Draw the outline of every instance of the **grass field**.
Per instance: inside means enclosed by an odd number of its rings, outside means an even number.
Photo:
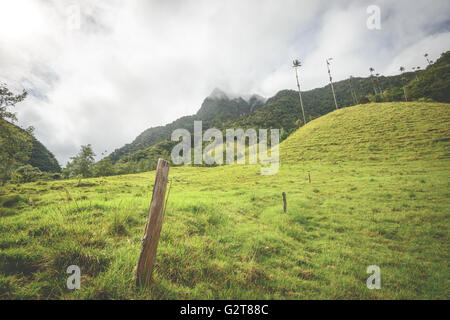
[[[384,103],[358,106],[341,109],[311,122],[289,137],[280,147],[280,172],[272,176],[261,176],[259,166],[175,167],[170,169],[172,184],[157,254],[153,285],[146,289],[135,287],[135,272],[154,182],[154,172],[94,179],[42,182],[6,186],[0,197],[0,299],[363,299],[450,299],[449,263],[450,163],[450,105],[434,103]],[[81,289],[72,291],[66,288],[66,268],[71,264],[80,265],[82,274]],[[366,267],[377,264],[381,269],[381,290],[368,290]],[[287,193],[287,214],[282,213],[282,191]],[[308,182],[309,171],[313,182]]]

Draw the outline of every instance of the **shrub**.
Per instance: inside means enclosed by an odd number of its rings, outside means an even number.
[[[33,182],[43,178],[44,174],[37,168],[30,165],[25,165],[20,167],[15,170],[12,176],[12,180],[15,182],[20,183]]]
[[[368,97],[366,96],[364,96],[360,98],[358,104],[365,104],[370,103],[370,101]]]

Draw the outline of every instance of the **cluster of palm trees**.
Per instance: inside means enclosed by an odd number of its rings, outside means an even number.
[[[293,67],[295,70],[298,90],[301,109],[302,110],[303,124],[304,125],[306,124],[306,120],[304,108],[302,98],[299,80],[298,73],[298,69],[302,66],[301,62],[296,58],[293,62]],[[382,85],[381,85],[379,80],[380,74],[378,73],[374,74],[375,70],[372,66],[369,69],[370,73],[370,77],[375,95],[381,94],[383,91]],[[332,77],[330,69],[332,58],[326,59],[327,68],[329,76],[330,84],[336,109],[338,108]],[[357,103],[357,95],[355,90],[353,86],[353,76],[350,76],[349,80],[349,85],[352,98],[355,104]],[[407,80],[404,76],[402,78],[405,101],[408,101],[406,91],[405,85]],[[434,62],[428,58],[428,53],[423,54],[430,66]],[[412,68],[413,72],[422,70],[420,66]],[[402,75],[405,71],[405,69],[402,65],[399,70]],[[416,75],[416,79],[419,80],[417,73]],[[360,79],[360,86],[362,82]]]
[[[403,88],[405,101],[408,101],[406,90],[406,81],[407,81],[406,77],[402,77],[401,79],[403,84]],[[371,67],[369,69],[371,76],[372,81],[374,88],[375,94],[377,94],[377,91],[373,82],[373,73],[374,69]],[[428,53],[425,53],[424,56],[426,59],[429,65],[433,64],[433,60],[428,59]],[[405,67],[401,66],[400,66],[399,70],[402,75],[406,71]],[[413,72],[422,70],[421,69],[420,65],[416,67],[412,67]],[[416,80],[420,79],[418,75],[419,74],[415,74]],[[378,82],[378,78],[379,74],[376,74],[377,84]],[[382,92],[381,87],[379,93],[381,93]]]
[[[404,77],[402,77],[403,87],[405,101],[408,101],[407,97],[406,88],[406,80],[408,80]],[[429,56],[428,53],[425,53],[424,56],[426,58],[428,65],[432,65],[434,61],[429,59],[428,56]],[[422,70],[420,66],[416,66],[418,67],[412,67],[413,72]],[[405,69],[402,65],[399,69],[399,71],[403,74],[405,71]],[[416,80],[419,80],[419,77],[417,73],[416,76]]]
[[[425,53],[424,56],[426,59],[429,65],[433,64],[433,60],[429,60],[428,57],[429,56],[428,53]]]

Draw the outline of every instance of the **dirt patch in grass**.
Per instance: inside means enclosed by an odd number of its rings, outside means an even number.
[[[38,270],[41,262],[41,258],[38,254],[15,248],[11,250],[7,250],[0,252],[0,272],[6,275],[22,274],[25,276],[29,276],[33,273]]]

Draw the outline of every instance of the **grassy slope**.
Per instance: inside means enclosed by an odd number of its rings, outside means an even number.
[[[42,182],[10,187],[1,199],[0,224],[0,298],[151,298],[155,299],[194,298],[295,298],[363,298],[449,298],[449,234],[448,230],[449,204],[449,104],[387,103],[365,105],[342,109],[313,121],[281,143],[281,171],[275,176],[260,176],[258,166],[225,166],[212,168],[180,167],[171,169],[172,186],[158,251],[154,283],[151,289],[134,288],[134,272],[140,249],[155,172],[85,180],[78,186],[76,181]],[[66,289],[66,267],[72,264],[80,265],[82,272],[81,290],[73,292]],[[366,289],[366,268],[373,264],[381,266],[382,290]],[[288,213],[282,214],[281,191],[287,192]],[[311,172],[312,184],[308,184],[307,171]]]

